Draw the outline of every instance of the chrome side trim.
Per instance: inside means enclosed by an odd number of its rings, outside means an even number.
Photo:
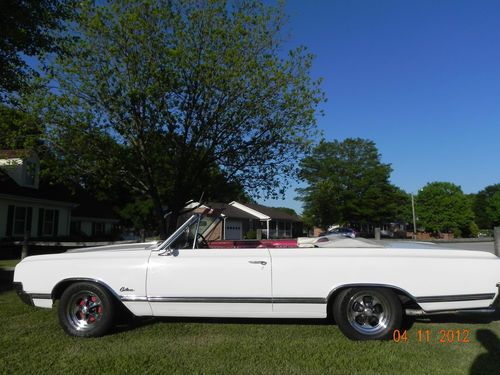
[[[250,298],[228,297],[167,297],[153,296],[148,298],[148,302],[159,302],[182,303],[272,303],[272,298],[248,297]]]
[[[416,301],[416,297],[412,295],[412,294],[401,288],[390,284],[378,284],[362,283],[354,284],[356,283],[352,283],[350,284],[346,284],[340,285],[331,290],[328,295],[326,299],[327,301],[330,300],[331,296],[335,293],[340,289],[348,288],[367,287],[384,288],[388,288],[396,290],[400,292],[408,297],[413,300]]]
[[[31,298],[34,299],[52,299],[52,298],[51,294],[33,293],[28,293]]]
[[[149,297],[141,296],[120,296],[121,301],[135,302],[139,301],[144,302],[146,301],[151,302],[176,303],[262,303],[267,304],[271,303],[282,304],[326,304],[326,298],[297,298],[293,297],[289,298],[247,297],[171,297],[153,296]]]
[[[148,298],[147,297],[137,296],[120,296],[120,300],[126,302],[147,302],[148,300]]]
[[[328,294],[327,301],[337,291],[342,288],[369,287],[385,288],[389,288],[397,290],[404,294],[408,297],[414,301],[418,303],[426,303],[449,302],[469,301],[480,300],[490,300],[494,298],[496,294],[492,293],[477,294],[457,295],[431,296],[416,297],[409,293],[405,290],[400,288],[393,285],[383,284],[370,284],[362,283],[360,284],[347,284],[336,287]]]
[[[328,299],[324,298],[318,298],[312,297],[310,298],[273,298],[273,303],[280,304],[326,304]]]
[[[448,314],[490,314],[495,313],[496,310],[493,308],[478,308],[474,309],[460,309],[444,310],[432,311],[428,312],[423,310],[407,309],[405,311],[406,315],[413,316],[428,316]]]
[[[466,301],[485,300],[490,300],[495,297],[495,293],[486,293],[482,294],[477,294],[455,295],[433,296],[417,297],[416,300],[417,303],[427,303],[450,302]]]

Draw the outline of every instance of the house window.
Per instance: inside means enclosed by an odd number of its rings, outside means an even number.
[[[28,211],[26,207],[15,207],[15,210],[13,226],[13,231],[15,236],[23,236],[25,232],[26,228],[27,218],[27,213]]]
[[[44,214],[42,228],[42,235],[47,236],[51,236],[54,234],[55,224],[55,210],[51,210],[47,209],[45,211],[44,209]]]
[[[81,232],[81,221],[72,221],[70,225],[71,234],[80,234]]]
[[[95,222],[94,225],[95,225],[94,234],[97,235],[101,235],[105,233],[104,223],[100,222]]]

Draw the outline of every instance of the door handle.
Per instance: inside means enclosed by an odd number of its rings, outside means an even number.
[[[267,265],[267,262],[265,261],[249,261],[249,263],[254,264]]]

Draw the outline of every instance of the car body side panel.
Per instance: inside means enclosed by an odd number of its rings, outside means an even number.
[[[421,307],[428,312],[444,310],[486,308],[490,306],[497,293],[496,285],[500,280],[500,260],[491,254],[468,251],[388,249],[381,248],[363,249],[351,248],[347,249],[317,248],[291,249],[278,249],[270,249],[273,265],[273,298],[299,298],[305,296],[319,298],[327,298],[333,291],[344,286],[364,285],[389,286],[406,292],[409,296],[414,297]],[[314,306],[291,306],[287,304],[274,304],[274,312],[289,311],[297,308],[308,309]]]
[[[68,253],[28,257],[16,266],[14,282],[22,282],[24,291],[32,295],[46,296],[46,298],[33,298],[34,306],[45,307],[52,307],[52,301],[50,297],[57,284],[66,280],[76,281],[81,280],[94,280],[111,289],[112,293],[119,298],[125,295],[146,295],[145,282],[150,251],[144,250],[128,250],[126,251],[109,251],[85,253]],[[151,310],[147,302],[123,302],[134,313],[138,315],[151,315]]]
[[[147,283],[147,295],[154,315],[159,316],[270,316],[272,313],[271,262],[268,250],[264,248],[257,249],[183,249],[174,251],[171,255],[165,256],[158,252],[152,252]]]
[[[497,284],[500,280],[500,259],[489,253],[458,250],[391,248],[263,248],[257,249],[202,249],[176,257],[161,257],[154,251],[129,249],[125,251],[115,250],[60,254],[28,257],[16,266],[14,281],[21,282],[25,292],[30,294],[35,306],[52,307],[51,293],[59,282],[70,279],[95,280],[107,286],[135,315],[153,315],[150,298],[161,297],[156,302],[165,311],[156,311],[157,315],[211,316],[309,317],[314,318],[327,316],[327,300],[331,293],[345,286],[365,285],[394,287],[403,291],[415,300],[426,312],[482,308],[490,307],[497,293]],[[150,253],[155,260],[151,265],[150,285],[146,288]],[[250,262],[268,261],[265,266]],[[160,271],[163,263],[168,267]]]

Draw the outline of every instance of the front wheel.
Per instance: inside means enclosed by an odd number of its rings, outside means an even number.
[[[71,285],[65,290],[60,299],[58,312],[60,325],[66,333],[73,336],[86,337],[94,337],[101,336],[107,332],[112,326],[115,314],[115,308],[113,299],[105,289],[97,284],[83,282]]]
[[[377,288],[352,288],[342,291],[337,297],[333,306],[333,312],[334,318],[340,330],[349,338],[353,340],[382,340],[391,338],[395,329],[400,329],[402,322],[402,306],[397,296],[391,291],[387,289]]]

